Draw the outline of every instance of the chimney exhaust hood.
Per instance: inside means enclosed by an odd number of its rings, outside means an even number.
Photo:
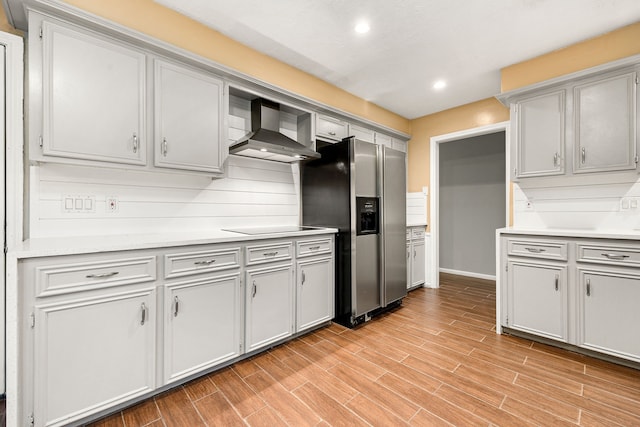
[[[280,104],[261,98],[257,98],[251,101],[251,120],[252,132],[245,136],[229,147],[229,153],[251,157],[283,162],[292,162],[312,158],[321,158],[320,154],[279,132],[280,122]]]

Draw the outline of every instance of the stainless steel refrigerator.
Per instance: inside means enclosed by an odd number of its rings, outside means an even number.
[[[326,145],[318,149],[322,158],[303,163],[301,168],[302,218],[303,225],[334,227],[339,230],[336,240],[336,322],[351,327],[368,320],[374,315],[399,305],[406,294],[406,170],[404,153],[384,146],[379,146],[350,137],[338,143]]]

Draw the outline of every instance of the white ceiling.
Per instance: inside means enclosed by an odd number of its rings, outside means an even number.
[[[160,3],[194,19],[240,42],[327,81],[349,92],[410,119],[493,96],[500,91],[500,69],[504,67],[601,34],[640,20],[640,0],[155,0]],[[365,35],[354,33],[354,26],[362,18],[370,23],[371,31]],[[445,79],[449,86],[437,92],[431,86],[437,79]]]

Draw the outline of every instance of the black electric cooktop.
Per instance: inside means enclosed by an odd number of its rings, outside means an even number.
[[[303,231],[308,230],[316,230],[321,228],[316,227],[302,226],[272,226],[268,227],[254,227],[248,228],[226,229],[221,230],[226,231],[238,233],[248,235],[258,235],[280,233],[286,233]]]

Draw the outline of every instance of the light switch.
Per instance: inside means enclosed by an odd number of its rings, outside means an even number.
[[[73,204],[73,199],[69,197],[68,197],[64,199],[64,209],[67,210],[72,210],[74,205]]]
[[[638,199],[634,198],[630,199],[630,208],[633,209],[637,209],[638,207]]]
[[[74,201],[74,209],[77,210],[82,210],[83,206],[83,200],[79,198],[76,198]]]
[[[87,210],[92,210],[93,208],[93,202],[91,198],[86,198],[84,202],[84,209]]]
[[[629,199],[625,198],[622,198],[621,203],[621,209],[624,210],[628,210],[630,206]]]

